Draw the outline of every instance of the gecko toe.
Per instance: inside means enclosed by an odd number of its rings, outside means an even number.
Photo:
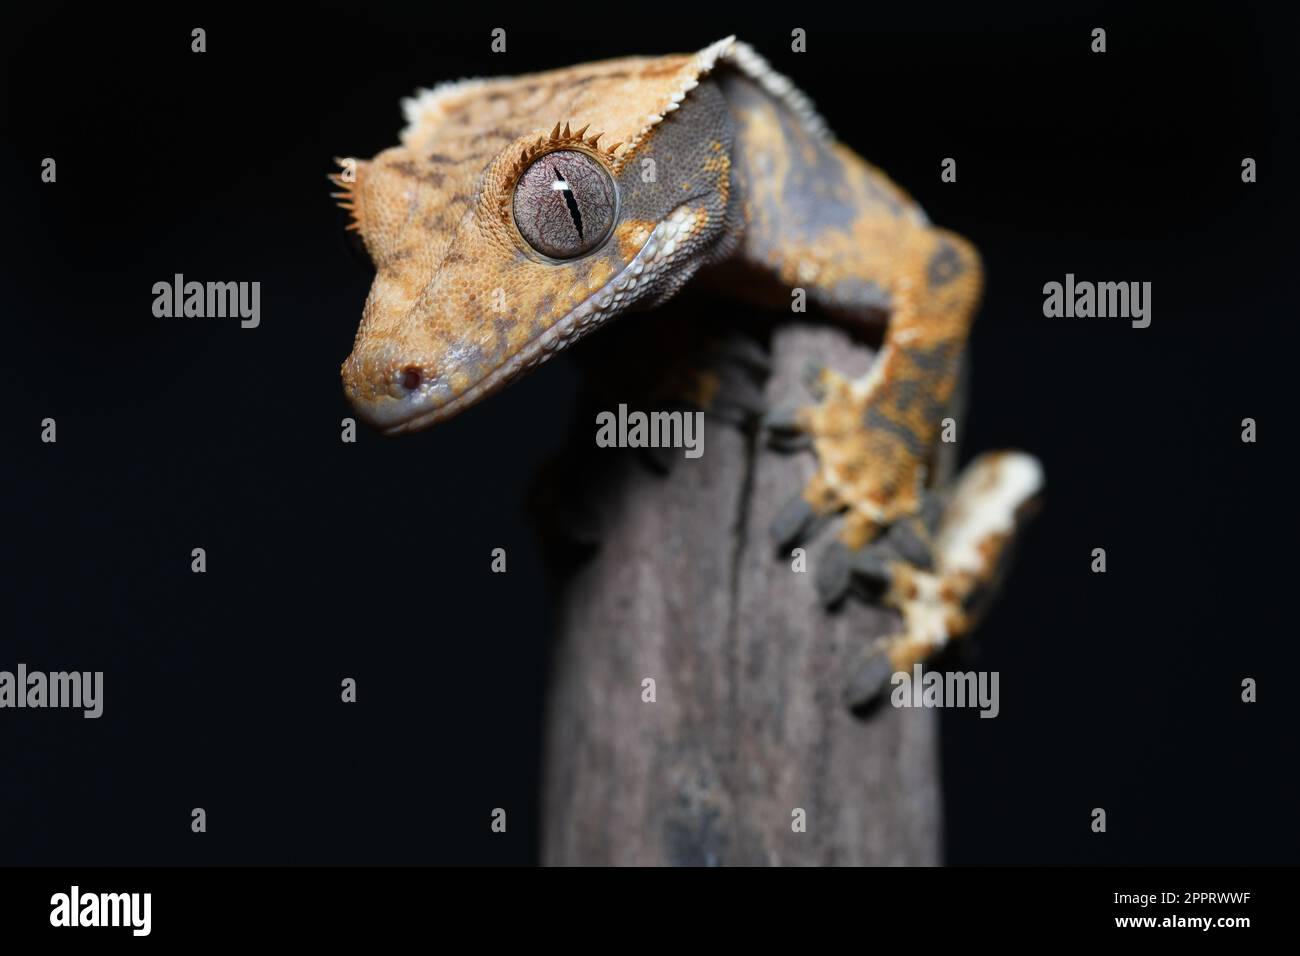
[[[853,573],[875,584],[887,587],[893,582],[893,565],[899,556],[885,544],[879,544],[858,551],[852,557],[851,568]]]
[[[834,541],[823,550],[818,561],[815,579],[815,585],[819,599],[824,606],[831,606],[841,601],[849,589],[851,583],[852,555],[848,547],[839,541]]]
[[[788,404],[767,409],[763,416],[761,424],[763,428],[770,432],[783,434],[790,433],[798,434],[804,432],[800,423],[799,409],[796,405]]]
[[[844,687],[842,694],[845,705],[851,709],[863,708],[880,698],[891,680],[894,668],[889,656],[882,651],[873,651],[854,669]]]
[[[766,410],[760,423],[768,447],[780,453],[790,453],[813,450],[813,436],[803,430],[799,409],[791,404]]]
[[[886,534],[886,541],[899,558],[922,570],[930,570],[933,566],[932,545],[917,521],[905,520],[894,524]]]
[[[802,496],[795,496],[786,503],[778,513],[770,527],[771,536],[778,547],[783,548],[794,544],[805,537],[815,520],[815,512],[811,504]]]

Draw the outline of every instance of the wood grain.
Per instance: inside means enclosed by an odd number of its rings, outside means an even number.
[[[812,568],[829,533],[808,544],[808,572],[794,573],[789,555],[778,556],[767,531],[771,520],[812,471],[811,454],[780,455],[737,427],[709,419],[702,458],[678,461],[668,476],[647,469],[632,455],[618,452],[588,503],[599,548],[565,583],[550,678],[543,774],[542,860],[547,865],[799,865],[936,864],[941,855],[941,803],[936,712],[882,707],[857,717],[841,703],[842,687],[871,640],[894,626],[890,613],[854,602],[831,614],[817,606]],[[807,401],[801,372],[810,359],[855,375],[867,367],[871,353],[835,328],[791,325],[775,329],[766,398],[773,405]],[[642,702],[642,681],[655,679],[656,702]],[[791,829],[796,807],[806,812],[806,833]]]

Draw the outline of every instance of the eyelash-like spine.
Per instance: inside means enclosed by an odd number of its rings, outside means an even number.
[[[571,131],[570,124],[566,122],[562,127],[558,122],[549,136],[539,136],[535,142],[525,146],[511,168],[509,175],[505,180],[506,188],[502,190],[501,209],[503,215],[512,220],[513,189],[518,180],[534,161],[541,156],[562,149],[578,149],[603,160],[611,166],[615,163],[617,150],[624,145],[620,141],[606,147],[599,147],[598,142],[605,133],[599,132],[589,137],[585,135],[589,124],[576,131]]]
[[[359,203],[359,197],[356,190],[357,184],[355,176],[352,180],[344,180],[342,173],[333,173],[327,175],[328,180],[343,191],[331,193],[331,198],[337,199],[337,205],[350,214],[350,220],[345,228],[352,231],[359,231],[361,227]],[[336,158],[335,162],[346,170],[350,163],[355,171],[357,163],[355,159],[346,159]]]
[[[616,143],[604,148],[598,147],[598,141],[605,133],[597,133],[590,137],[585,136],[588,124],[575,132],[570,130],[570,124],[566,122],[562,128],[558,122],[548,137],[538,137],[535,143],[524,147],[517,162],[517,170],[520,174],[537,156],[556,149],[577,146],[605,156],[612,160],[622,143]]]

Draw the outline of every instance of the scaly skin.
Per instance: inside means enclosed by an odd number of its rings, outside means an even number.
[[[904,632],[884,644],[856,681],[855,699],[877,692],[888,667],[905,667],[972,625],[966,606],[992,580],[1021,508],[1042,483],[1035,460],[1011,455],[978,463],[958,508],[937,520],[921,521],[930,455],[952,394],[981,289],[980,259],[968,241],[930,225],[923,211],[887,177],[831,137],[805,98],[746,46],[728,38],[696,54],[613,60],[528,76],[447,84],[408,102],[402,143],[334,178],[377,270],[352,353],[342,368],[346,393],[362,417],[388,434],[415,431],[458,413],[625,310],[661,303],[698,272],[724,290],[786,306],[795,288],[842,319],[865,321],[889,317],[881,353],[868,375],[853,383],[826,369],[818,374],[819,401],[788,416],[783,427],[808,435],[820,468],[782,520],[784,538],[795,538],[818,514],[844,514],[836,548],[820,568],[819,586],[829,601],[844,594],[852,571],[885,582],[885,601],[903,611]],[[560,149],[581,153],[608,172],[618,195],[617,219],[608,238],[584,255],[560,261],[539,254],[522,235],[512,212],[516,185],[530,164]],[[982,542],[956,560],[938,545],[982,527]],[[890,526],[909,529],[912,551],[874,542]]]

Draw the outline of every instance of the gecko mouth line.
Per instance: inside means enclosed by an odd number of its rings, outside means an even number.
[[[651,285],[655,276],[671,262],[694,225],[694,217],[685,204],[656,225],[650,236],[627,265],[604,285],[549,328],[533,338],[516,354],[457,396],[436,407],[420,409],[428,401],[429,391],[411,396],[413,417],[382,427],[382,435],[391,436],[416,431],[450,418],[503,387],[518,375],[530,370],[604,324],[612,311],[619,311]]]

